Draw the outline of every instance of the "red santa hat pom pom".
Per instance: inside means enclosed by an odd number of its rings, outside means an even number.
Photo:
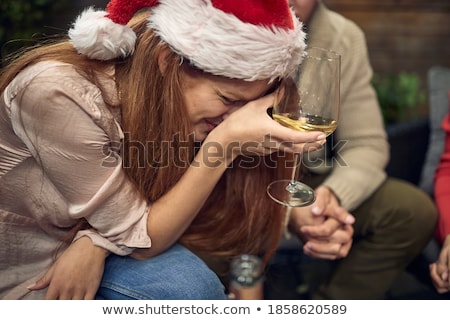
[[[108,60],[120,57],[125,57],[133,53],[136,40],[136,35],[132,29],[125,25],[116,23],[109,18],[107,11],[96,11],[92,8],[88,8],[78,16],[72,27],[69,31],[69,37],[72,44],[79,53],[87,56],[90,58],[100,60]]]

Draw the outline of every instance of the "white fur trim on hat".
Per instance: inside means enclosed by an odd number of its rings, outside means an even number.
[[[116,24],[106,16],[108,14],[104,11],[96,11],[92,8],[89,8],[80,14],[69,31],[69,35],[70,41],[79,53],[83,54],[93,59],[104,60],[108,60],[120,57],[125,57],[133,53],[136,40],[136,36],[132,29],[125,25]]]
[[[292,18],[294,22],[294,29],[288,29],[269,27],[243,22],[233,15],[224,12],[214,7],[210,1],[200,0],[181,1],[177,0],[160,0],[158,6],[154,7],[149,18],[149,27],[153,28],[163,41],[170,45],[172,49],[189,60],[197,67],[212,74],[251,81],[255,80],[283,78],[291,75],[297,65],[301,63],[305,48],[305,34],[302,29],[302,25],[291,10]]]

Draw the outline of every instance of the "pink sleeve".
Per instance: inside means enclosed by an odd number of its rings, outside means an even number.
[[[69,74],[65,79],[60,73],[57,77],[50,73],[47,77],[41,76],[30,82],[18,96],[13,106],[11,114],[16,133],[24,142],[42,168],[42,172],[58,191],[68,208],[62,215],[67,215],[72,219],[85,218],[95,231],[96,235],[91,232],[85,235],[92,237],[94,243],[120,255],[129,254],[135,247],[146,248],[151,246],[150,238],[147,233],[148,204],[140,195],[122,168],[122,159],[119,153],[107,148],[114,143],[108,135],[92,118],[99,114],[97,95],[92,92],[96,88],[82,78]],[[48,208],[40,208],[44,215],[46,210],[51,211],[51,203],[47,203]]]
[[[434,194],[437,207],[439,212],[438,235],[440,241],[443,242],[446,236],[450,234],[450,110],[449,113],[444,119],[442,123],[442,127],[446,134],[445,147],[435,174],[435,187]],[[450,91],[449,93],[449,99],[450,97]]]

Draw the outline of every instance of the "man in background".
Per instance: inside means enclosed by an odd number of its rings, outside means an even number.
[[[301,239],[304,253],[309,257],[332,261],[330,274],[317,288],[311,287],[310,297],[314,299],[383,299],[394,282],[407,266],[423,249],[432,237],[436,224],[437,212],[434,204],[427,194],[408,182],[387,177],[385,167],[389,159],[389,147],[380,109],[374,89],[371,85],[372,73],[365,36],[357,24],[330,10],[319,0],[291,0],[290,3],[305,26],[308,35],[307,46],[331,49],[341,55],[341,105],[338,128],[328,140],[327,146],[317,152],[304,154],[304,164],[307,168],[302,181],[315,188],[317,199],[311,206],[292,209],[288,226],[289,231]],[[339,223],[335,218],[337,212],[350,212],[356,220],[347,224]]]

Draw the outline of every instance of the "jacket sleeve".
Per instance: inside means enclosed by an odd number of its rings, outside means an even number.
[[[62,69],[54,70],[50,69],[40,74],[33,79],[21,90],[17,94],[11,104],[11,116],[15,132],[24,142],[42,169],[42,174],[53,184],[67,204],[67,214],[74,219],[86,218],[92,228],[89,232],[84,231],[84,235],[91,237],[94,243],[120,255],[130,254],[135,247],[150,247],[151,242],[147,232],[147,218],[149,209],[146,202],[139,194],[122,169],[122,160],[115,141],[98,124],[98,118],[103,117],[98,105],[103,103],[98,89],[74,71]],[[41,210],[52,210],[52,204],[47,202]],[[112,124],[119,127],[117,123]]]

